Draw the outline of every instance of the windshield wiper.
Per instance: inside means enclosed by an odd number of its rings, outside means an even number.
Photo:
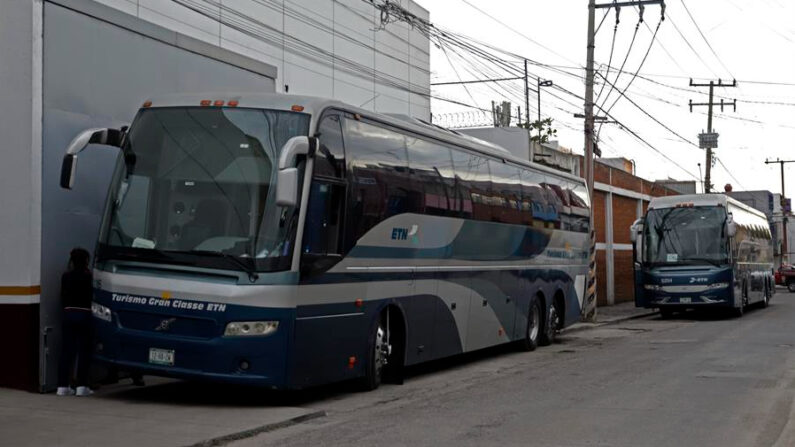
[[[180,253],[212,256],[215,257],[221,257],[231,262],[248,274],[249,281],[253,283],[259,279],[259,276],[256,270],[254,258],[243,258],[232,255],[231,254],[219,251],[201,250],[188,250]],[[242,259],[248,259],[251,261],[247,262]]]

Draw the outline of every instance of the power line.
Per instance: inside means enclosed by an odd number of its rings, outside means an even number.
[[[557,56],[568,61],[576,64],[576,62],[564,56],[557,52],[524,34],[488,13],[484,11],[467,0],[461,0],[461,1],[477,11],[503,26],[517,35],[540,47]]]
[[[716,52],[704,34],[696,21],[691,13],[684,0],[680,0],[687,14],[690,18],[693,23],[704,41],[707,45],[712,53],[721,65],[733,79],[734,77],[730,70],[726,66]]]
[[[625,93],[629,88],[637,77],[637,73],[641,70],[644,64],[648,57],[656,39],[656,36],[664,19],[664,16],[661,16],[653,34],[648,47],[637,69],[633,74],[630,80],[620,92],[620,96],[607,108],[608,112],[612,110],[616,104],[617,104],[621,97],[626,97]],[[599,131],[601,131],[601,123],[600,125]],[[615,84],[611,87],[615,88]],[[599,133],[597,131],[597,139]],[[645,112],[645,110],[641,109],[641,110]],[[599,73],[600,77],[602,75]],[[606,82],[606,78],[604,78]]]
[[[723,168],[729,176],[742,190],[746,190],[746,189],[724,164],[720,158],[718,157],[714,157],[717,161]]]

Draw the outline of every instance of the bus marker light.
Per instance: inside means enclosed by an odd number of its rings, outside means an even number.
[[[231,100],[227,102],[227,105],[230,107],[237,107],[239,103],[237,100]]]
[[[225,102],[224,100],[216,100],[213,105],[217,107],[223,106]]]
[[[250,367],[250,365],[248,361],[246,360],[241,360],[239,364],[239,368],[244,371],[248,370]]]
[[[211,100],[207,100],[201,100],[200,103],[201,106],[210,106],[211,104]]]
[[[356,299],[355,302],[355,306],[361,308],[363,305],[363,300],[361,299]]]
[[[291,108],[292,111],[297,112],[301,112],[304,110],[304,106],[298,105],[293,105]]]
[[[355,356],[351,356],[348,360],[348,367],[349,369],[353,369],[356,362],[356,358]]]
[[[152,103],[152,101],[145,101],[142,106],[143,108],[147,108],[151,107]]]

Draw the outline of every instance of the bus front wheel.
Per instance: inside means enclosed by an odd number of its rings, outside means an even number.
[[[375,325],[370,335],[369,346],[365,375],[362,379],[361,385],[362,391],[372,391],[379,387],[382,381],[385,369],[391,356],[391,346],[389,342],[389,337],[387,321],[387,317],[382,314]]]

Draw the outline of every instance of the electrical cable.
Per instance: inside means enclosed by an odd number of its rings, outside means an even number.
[[[712,53],[727,73],[734,79],[734,77],[730,70],[728,69],[716,52],[704,34],[696,21],[691,13],[684,0],[680,0],[687,14],[698,31],[702,38],[709,48]]]

